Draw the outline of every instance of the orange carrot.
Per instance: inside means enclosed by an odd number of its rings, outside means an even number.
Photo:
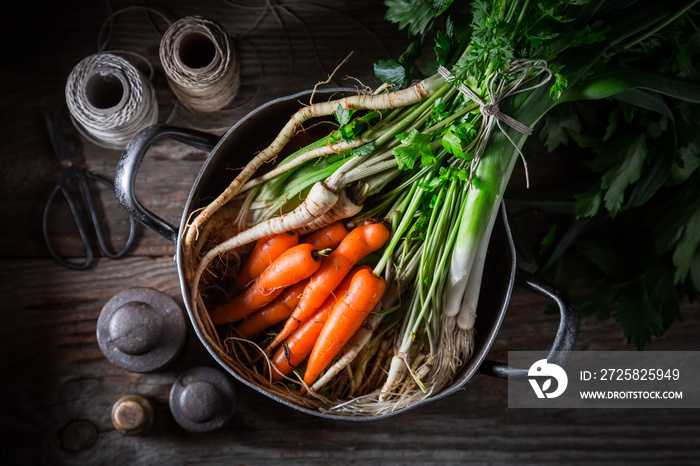
[[[300,244],[287,250],[264,270],[249,289],[229,302],[219,306],[210,312],[212,322],[216,325],[237,321],[244,318],[274,300],[287,287],[293,285],[310,276],[320,268],[322,254],[315,250],[311,244]]]
[[[308,282],[307,278],[285,289],[283,293],[270,303],[263,308],[251,314],[236,327],[237,332],[242,336],[249,339],[253,337],[271,326],[281,322],[289,317],[298,303],[302,295],[304,288]]]
[[[356,263],[370,253],[382,247],[389,238],[390,232],[382,222],[364,224],[352,230],[329,256],[323,260],[321,266],[311,278],[296,309],[287,321],[283,329],[266,349],[268,353],[284,340],[302,323],[312,315],[315,310],[319,308],[330,294],[340,283]]]
[[[321,331],[310,355],[306,371],[304,375],[304,382],[308,385],[312,384],[338,354],[346,343],[360,327],[367,316],[375,307],[383,295],[385,288],[385,282],[383,278],[374,275],[371,270],[360,270],[353,278],[348,291],[343,298],[337,301]]]
[[[272,381],[282,380],[283,376],[288,374],[309,355],[335,303],[347,293],[352,279],[360,270],[372,270],[369,266],[364,265],[356,268],[349,274],[325,301],[323,305],[308,319],[296,329],[278,350],[272,359],[273,370],[271,371]]]
[[[254,280],[276,259],[284,252],[288,249],[298,244],[298,235],[294,232],[285,232],[279,234],[268,236],[257,241],[251,253],[241,269],[236,279],[236,285],[239,290],[243,290]]]
[[[314,245],[317,250],[329,248],[334,249],[338,247],[341,242],[347,235],[348,231],[343,221],[339,220],[321,229],[320,229],[306,237],[302,242]]]

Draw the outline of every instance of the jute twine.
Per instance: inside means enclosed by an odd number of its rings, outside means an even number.
[[[162,37],[159,53],[161,62],[171,89],[181,103],[187,108],[194,111],[207,112],[218,110],[227,105],[236,96],[240,83],[240,67],[232,41],[223,28],[213,21],[197,16],[183,18],[173,23]]]
[[[118,56],[108,53],[98,53],[87,57],[75,66],[68,78],[65,90],[66,102],[75,126],[86,138],[103,147],[117,149],[123,149],[136,134],[146,127],[155,124],[158,118],[158,108],[153,85],[130,62]]]
[[[488,95],[488,99],[483,99],[464,83],[459,83],[458,90],[468,99],[478,104],[483,118],[482,129],[477,137],[475,153],[472,165],[472,172],[483,154],[495,124],[518,152],[525,167],[526,184],[529,188],[529,176],[527,168],[527,162],[521,150],[505,130],[502,123],[527,136],[532,135],[532,128],[518,121],[500,110],[499,103],[506,98],[516,94],[533,90],[542,86],[551,80],[553,74],[545,60],[536,60],[521,59],[511,62],[505,77],[498,71],[492,73],[486,77],[486,88]],[[437,70],[448,82],[455,83],[455,76],[448,70],[441,65]]]

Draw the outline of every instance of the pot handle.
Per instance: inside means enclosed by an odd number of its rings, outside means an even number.
[[[579,315],[577,309],[561,291],[543,282],[521,269],[516,269],[516,279],[528,288],[540,294],[553,300],[559,309],[560,320],[556,335],[548,356],[547,361],[562,365],[568,357],[567,353],[573,351],[579,330]],[[512,367],[503,363],[486,360],[480,366],[478,371],[486,375],[504,379],[526,380],[529,369]]]
[[[209,152],[218,144],[220,137],[215,135],[191,129],[162,125],[153,125],[142,130],[130,141],[124,150],[117,167],[114,182],[117,196],[124,209],[132,215],[139,222],[174,243],[178,240],[178,228],[144,207],[137,198],[135,194],[135,181],[141,163],[150,146],[160,137],[167,136],[196,148]]]

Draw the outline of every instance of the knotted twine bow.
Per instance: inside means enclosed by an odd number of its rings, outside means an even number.
[[[485,83],[488,94],[488,101],[484,100],[462,82],[457,89],[469,99],[478,104],[483,119],[483,123],[476,138],[474,156],[472,160],[470,178],[471,179],[475,168],[484,152],[495,123],[504,135],[517,150],[524,164],[527,188],[529,185],[529,178],[526,160],[521,150],[503,127],[502,123],[527,136],[532,134],[533,129],[499,110],[499,101],[519,93],[530,91],[540,87],[547,83],[552,77],[552,73],[544,60],[536,60],[520,59],[512,62],[505,77],[501,77],[496,86],[494,86],[501,73],[497,71],[488,76]],[[455,77],[445,67],[441,66],[438,69],[439,74],[449,82],[454,83]],[[526,83],[533,79],[537,80],[534,84],[525,87]],[[508,85],[509,78],[517,75],[516,79]],[[544,79],[537,79],[546,74]]]

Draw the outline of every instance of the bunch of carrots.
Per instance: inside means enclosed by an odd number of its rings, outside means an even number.
[[[236,332],[243,338],[250,339],[283,322],[283,326],[266,348],[265,353],[271,357],[271,381],[279,381],[308,359],[303,377],[305,385],[311,385],[328,366],[359,328],[381,299],[385,289],[385,279],[374,274],[369,266],[357,264],[365,257],[383,247],[389,238],[391,232],[382,221],[371,219],[349,231],[343,221],[337,221],[303,238],[293,231],[268,236],[257,241],[236,279],[236,297],[210,310],[212,323],[219,325],[234,323]]]

